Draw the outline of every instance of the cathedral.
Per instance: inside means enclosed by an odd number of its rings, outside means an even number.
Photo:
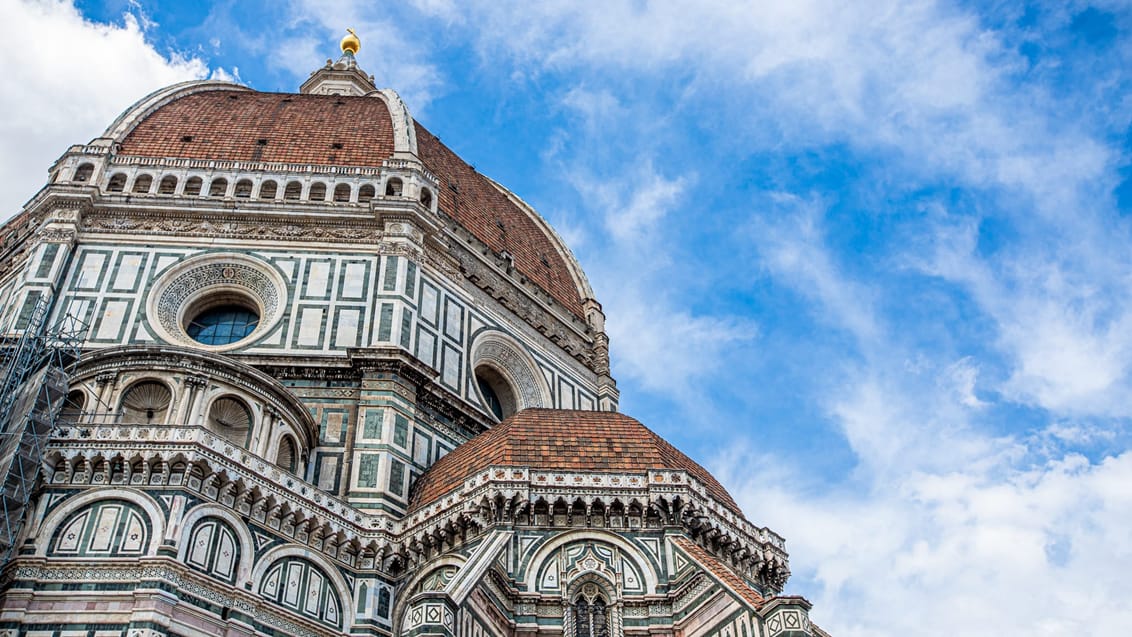
[[[395,91],[381,88],[355,62],[360,40],[351,32],[341,42],[341,56],[313,72],[296,93],[265,93],[222,81],[192,81],[164,88],[134,103],[91,142],[72,146],[50,167],[47,184],[0,231],[0,335],[9,353],[34,329],[77,324],[80,338],[40,444],[3,470],[32,466],[37,472],[19,510],[0,578],[0,637],[289,636],[825,637],[809,618],[810,602],[784,593],[790,570],[783,537],[751,521],[709,471],[619,409],[602,309],[579,264],[554,229],[516,194],[476,170],[417,121]]]

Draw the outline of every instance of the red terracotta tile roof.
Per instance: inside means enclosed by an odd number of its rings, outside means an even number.
[[[503,192],[464,161],[421,125],[416,123],[418,152],[422,161],[440,180],[439,207],[498,254],[505,251],[512,255],[516,268],[578,317],[585,317],[578,289],[563,258],[545,232]]]
[[[635,419],[614,412],[526,409],[514,415],[487,431],[478,435],[435,463],[416,483],[411,496],[410,509],[415,510],[432,503],[461,486],[467,477],[491,466],[512,466],[546,470],[643,473],[650,469],[669,469],[684,470],[704,485],[715,499],[741,516],[741,510],[720,483],[706,470]]]
[[[756,610],[765,603],[765,599],[737,575],[704,549],[688,538],[679,536],[672,539],[689,556],[717,579],[722,582],[737,595],[748,603]]]
[[[378,166],[392,155],[394,146],[391,116],[383,100],[364,97],[268,93],[220,90],[190,94],[162,106],[139,123],[122,141],[121,154],[139,156],[274,162],[321,165]]]
[[[190,94],[167,103],[142,120],[122,141],[120,154],[155,158],[170,157],[209,160],[258,161],[303,164],[380,167],[394,152],[392,119],[384,101],[374,97],[334,96],[217,90]],[[547,233],[504,193],[455,154],[422,126],[415,122],[420,160],[440,180],[439,207],[495,252],[510,252],[519,271],[576,316],[584,319],[583,301],[566,262]]]

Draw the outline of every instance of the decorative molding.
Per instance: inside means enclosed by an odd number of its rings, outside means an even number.
[[[87,232],[106,232],[152,236],[215,237],[260,240],[298,241],[325,240],[337,242],[375,244],[382,240],[382,231],[376,227],[366,227],[364,219],[359,219],[350,224],[330,225],[325,222],[311,222],[307,220],[283,219],[264,219],[253,223],[232,218],[200,219],[200,213],[190,216],[166,213],[151,216],[142,211],[134,210],[117,212],[109,210],[100,211],[82,218],[82,229]]]

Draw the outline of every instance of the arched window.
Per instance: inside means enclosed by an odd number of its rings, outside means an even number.
[[[209,191],[209,197],[222,197],[226,194],[228,183],[225,178],[219,178],[212,180]]]
[[[175,194],[178,179],[172,175],[168,175],[163,177],[159,184],[158,194],[169,195]]]
[[[136,177],[134,182],[132,191],[135,193],[148,194],[151,188],[153,180],[152,176],[147,174],[143,174]]]
[[[235,444],[242,446],[246,444],[250,430],[252,418],[250,410],[241,400],[233,397],[223,397],[214,402],[209,411],[209,421],[210,427],[214,432]]]
[[[134,504],[119,500],[108,500],[97,502],[74,513],[57,528],[50,546],[49,555],[63,555],[80,557],[135,556],[143,554],[148,546],[150,527],[147,515]]]
[[[269,180],[262,183],[259,192],[259,198],[264,199],[274,199],[276,196],[278,187],[276,182],[273,180]]]
[[[356,608],[357,615],[361,616],[366,613],[369,599],[369,589],[366,583],[362,582],[359,587],[357,597],[357,610]]]
[[[574,633],[575,637],[605,637],[609,636],[607,605],[604,599],[599,594],[589,599],[584,595],[579,595],[573,606],[575,629]]]
[[[172,394],[168,387],[162,383],[155,381],[144,381],[134,385],[127,390],[122,399],[121,408],[124,424],[159,424],[163,423],[171,402]]]
[[[81,390],[73,390],[68,393],[63,406],[59,414],[59,420],[66,424],[71,424],[79,422],[85,406],[86,396]]]
[[[289,436],[284,436],[280,443],[275,464],[280,467],[290,472],[295,473],[297,468],[297,460],[298,456],[295,444]]]
[[[360,187],[358,197],[358,203],[369,203],[375,196],[376,188],[371,184],[365,184]]]
[[[92,175],[94,167],[92,163],[84,163],[79,166],[76,169],[73,176],[73,181],[84,182],[89,181]]]
[[[284,196],[284,200],[300,200],[302,189],[302,184],[297,181],[292,181],[287,184],[285,189]]]
[[[426,208],[431,209],[433,197],[431,191],[427,188],[422,188],[420,195],[420,203]]]
[[[202,344],[212,346],[222,346],[238,342],[252,334],[258,326],[260,317],[255,308],[246,303],[222,303],[218,305],[205,306],[204,310],[196,311],[195,307],[191,307],[187,313],[188,319],[185,330],[189,337]]]
[[[385,196],[400,196],[403,190],[403,183],[401,179],[395,177],[389,179],[386,183]]]
[[[107,191],[112,192],[122,192],[125,187],[127,176],[123,173],[115,173],[109,180],[107,186]]]
[[[234,196],[238,198],[250,198],[252,193],[253,185],[252,181],[249,179],[241,179],[236,183],[234,191]]]
[[[510,382],[500,373],[492,367],[485,365],[481,365],[475,369],[474,375],[482,398],[483,403],[487,410],[500,421],[515,413],[517,401]]]
[[[313,201],[324,201],[326,198],[326,184],[319,182],[311,184],[308,195],[308,200]]]
[[[183,194],[187,196],[199,196],[202,190],[203,182],[202,178],[198,177],[192,177],[187,180],[183,192]]]
[[[340,203],[345,202],[349,202],[351,197],[351,187],[347,184],[338,184],[334,190],[333,200]]]
[[[309,561],[300,558],[286,557],[278,560],[269,567],[260,584],[259,589],[260,594],[271,602],[330,625],[337,629],[341,623],[341,603],[331,581],[321,569]]]
[[[205,518],[194,526],[189,536],[189,543],[186,552],[186,562],[191,567],[233,584],[237,575],[240,556],[240,546],[235,534],[229,525],[223,521],[215,518]]]

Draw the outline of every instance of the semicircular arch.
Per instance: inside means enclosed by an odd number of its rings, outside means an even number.
[[[254,562],[254,541],[250,532],[243,521],[233,513],[214,504],[202,503],[192,508],[183,518],[177,530],[179,536],[178,543],[178,561],[184,562],[189,548],[187,539],[197,522],[207,518],[217,518],[226,522],[236,534],[241,546],[237,572],[236,584],[241,585],[251,580],[251,575]]]
[[[537,592],[537,575],[541,570],[544,562],[555,555],[559,549],[575,542],[587,540],[611,545],[620,549],[622,556],[630,559],[644,578],[644,594],[655,594],[659,579],[651,561],[644,554],[641,549],[628,541],[614,534],[593,530],[576,530],[553,537],[538,547],[524,565],[524,579],[522,588],[528,592]]]
[[[60,524],[85,507],[101,501],[121,500],[137,506],[148,516],[151,532],[146,553],[150,555],[155,553],[164,536],[165,526],[165,515],[156,501],[142,492],[128,487],[121,487],[111,491],[96,489],[70,497],[48,513],[35,535],[44,540],[36,542],[35,555],[41,557],[46,556],[52,543],[51,540]]]
[[[284,545],[270,549],[257,559],[252,571],[251,579],[253,590],[257,590],[264,576],[278,560],[291,557],[307,560],[324,572],[337,593],[341,603],[342,625],[348,626],[352,624],[355,610],[351,590],[343,576],[331,562],[322,556],[312,553],[310,549],[296,545]]]
[[[503,418],[527,408],[551,406],[552,402],[550,390],[536,362],[523,345],[511,336],[500,330],[494,329],[486,329],[478,332],[473,339],[470,351],[470,367],[474,377],[481,368],[487,368],[505,380],[514,399],[514,403],[511,407],[511,413],[504,413]],[[481,402],[487,403],[486,397],[481,395]]]

